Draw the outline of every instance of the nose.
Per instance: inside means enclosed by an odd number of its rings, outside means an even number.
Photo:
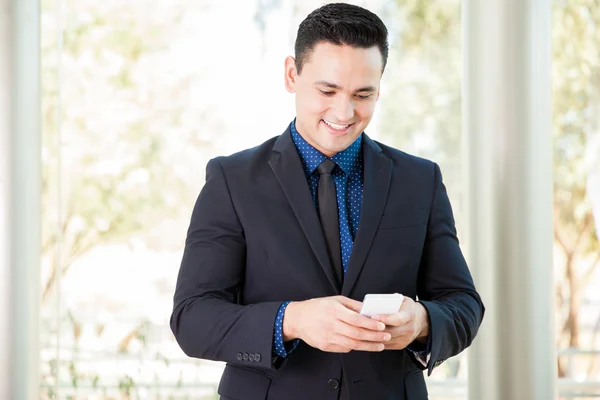
[[[344,97],[346,96],[339,96],[333,108],[333,114],[337,120],[336,122],[340,123],[344,123],[350,121],[354,116],[354,102],[350,99]]]

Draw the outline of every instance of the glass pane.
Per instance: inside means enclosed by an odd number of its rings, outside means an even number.
[[[41,20],[42,98],[42,127],[43,131],[42,144],[42,181],[43,185],[42,198],[42,257],[40,289],[41,294],[40,323],[40,340],[41,350],[40,359],[41,399],[54,398],[58,368],[58,329],[59,299],[56,288],[60,282],[56,278],[61,255],[62,229],[60,210],[60,169],[59,118],[58,95],[60,86],[58,80],[58,38],[56,28],[56,14],[48,2],[42,2],[43,15]]]
[[[554,186],[554,213],[555,235],[554,258],[556,278],[556,332],[558,353],[559,390],[562,398],[598,396],[600,392],[600,329],[600,297],[597,290],[600,285],[600,64],[600,39],[597,28],[600,23],[600,9],[597,2],[582,0],[570,0],[553,2],[553,84]]]
[[[193,30],[195,25],[206,23],[205,5],[194,2],[175,4],[171,2],[66,1],[44,4],[44,162],[46,180],[44,202],[45,273],[42,279],[42,340],[42,391],[45,398],[88,398],[92,394],[106,398],[160,397],[175,394],[212,397],[220,371],[211,364],[186,358],[172,339],[168,325],[175,280],[189,213],[188,207],[201,185],[207,150],[211,148],[210,132],[216,135],[219,129],[208,129],[211,118],[208,108],[193,99],[208,78],[198,66],[202,61],[189,39],[207,34]],[[57,28],[62,30],[62,48],[57,45]],[[52,279],[55,264],[60,266],[56,279]]]
[[[322,1],[291,0],[259,1],[178,0],[132,1],[106,0],[60,0],[43,2],[44,206],[44,264],[42,282],[42,398],[213,398],[224,365],[187,358],[175,343],[169,327],[173,291],[192,206],[204,182],[204,167],[210,158],[250,147],[282,132],[294,115],[293,97],[284,90],[282,79],[283,58],[292,52],[298,23]],[[384,79],[379,109],[368,131],[372,136],[408,152],[432,159],[440,164],[461,232],[461,81],[460,0],[375,0],[353,2],[367,7],[382,16],[390,29],[391,55]],[[466,398],[466,358],[462,355],[444,363],[428,382],[432,400]]]

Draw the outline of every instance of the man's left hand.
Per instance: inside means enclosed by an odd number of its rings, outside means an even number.
[[[385,331],[391,333],[391,339],[385,343],[385,350],[401,350],[405,348],[415,340],[420,342],[426,344],[428,340],[429,330],[429,318],[426,308],[421,304],[416,302],[409,297],[405,296],[399,312],[395,314],[374,316],[373,318],[384,323],[387,326]]]

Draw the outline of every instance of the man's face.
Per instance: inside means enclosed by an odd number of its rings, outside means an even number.
[[[377,46],[366,49],[355,48],[348,46],[338,46],[324,41],[316,45],[312,53],[303,65],[301,75],[297,74],[294,57],[286,58],[285,84],[288,91],[296,94],[296,128],[308,143],[327,156],[330,157],[350,146],[365,129],[371,120],[379,94],[380,82],[382,74],[382,56]]]

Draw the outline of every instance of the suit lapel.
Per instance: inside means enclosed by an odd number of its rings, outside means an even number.
[[[299,155],[291,137],[290,128],[275,141],[272,157],[268,162],[273,171],[315,255],[333,287],[338,294],[341,287],[334,273],[330,260],[322,230]]]
[[[359,228],[354,243],[342,289],[342,295],[349,296],[360,274],[377,230],[387,199],[392,173],[392,161],[382,153],[381,147],[365,135],[363,136],[364,180],[363,201],[361,209]]]

